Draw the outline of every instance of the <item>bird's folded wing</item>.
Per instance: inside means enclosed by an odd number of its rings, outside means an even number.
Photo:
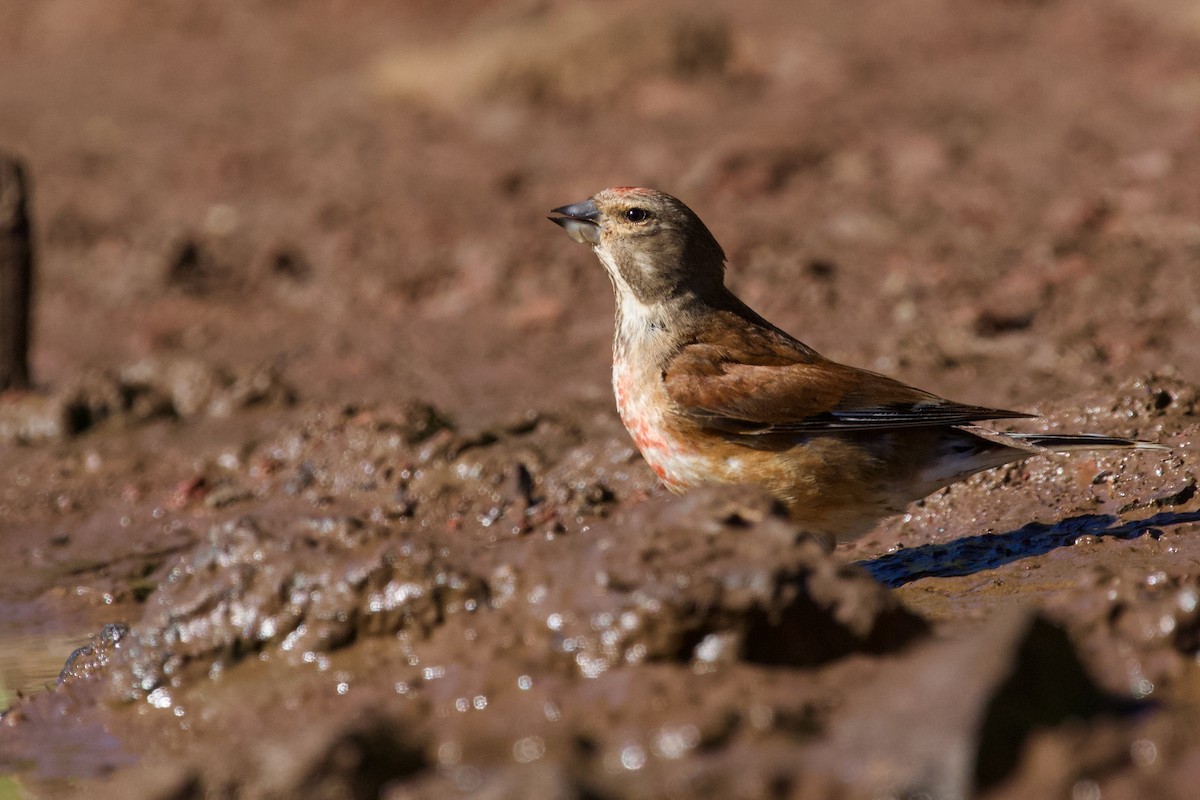
[[[954,403],[875,373],[838,364],[804,352],[798,361],[785,364],[779,353],[735,356],[726,348],[705,344],[692,344],[683,348],[664,369],[665,389],[679,412],[708,428],[741,434],[808,433],[960,425],[982,420],[1027,417],[1024,413]]]

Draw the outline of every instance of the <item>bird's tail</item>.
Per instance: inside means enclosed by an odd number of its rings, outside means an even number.
[[[1169,447],[1154,443],[1118,437],[1107,436],[1099,434],[1077,434],[1073,435],[1044,433],[1009,433],[1004,436],[1031,447],[1057,452],[1085,450],[1127,449],[1169,451]]]

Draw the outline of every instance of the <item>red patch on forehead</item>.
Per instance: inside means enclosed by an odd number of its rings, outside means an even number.
[[[636,193],[642,193],[646,191],[640,187],[624,186],[619,187],[612,187],[611,191],[616,194],[620,195],[624,195]]]

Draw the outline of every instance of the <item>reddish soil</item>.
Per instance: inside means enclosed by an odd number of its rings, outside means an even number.
[[[32,393],[0,395],[0,738],[0,797],[519,798],[1193,797],[1200,778],[1200,117],[1200,17],[1192,0],[1011,0],[685,4],[263,2],[154,7],[125,0],[0,1],[0,147],[27,161],[39,259]],[[596,261],[543,217],[608,185],[650,185],[680,196],[707,222],[730,256],[729,282],[754,308],[832,358],[884,372],[958,401],[1039,411],[1041,429],[1137,436],[1174,450],[1034,459],[946,489],[830,555],[797,531],[759,491],[742,487],[668,496],[616,420],[608,385],[611,291]]]

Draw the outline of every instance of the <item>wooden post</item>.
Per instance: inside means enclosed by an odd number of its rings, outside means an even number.
[[[31,308],[33,281],[33,255],[27,198],[27,184],[24,166],[16,158],[0,153],[0,390],[29,388],[30,382],[28,358],[30,342]]]

